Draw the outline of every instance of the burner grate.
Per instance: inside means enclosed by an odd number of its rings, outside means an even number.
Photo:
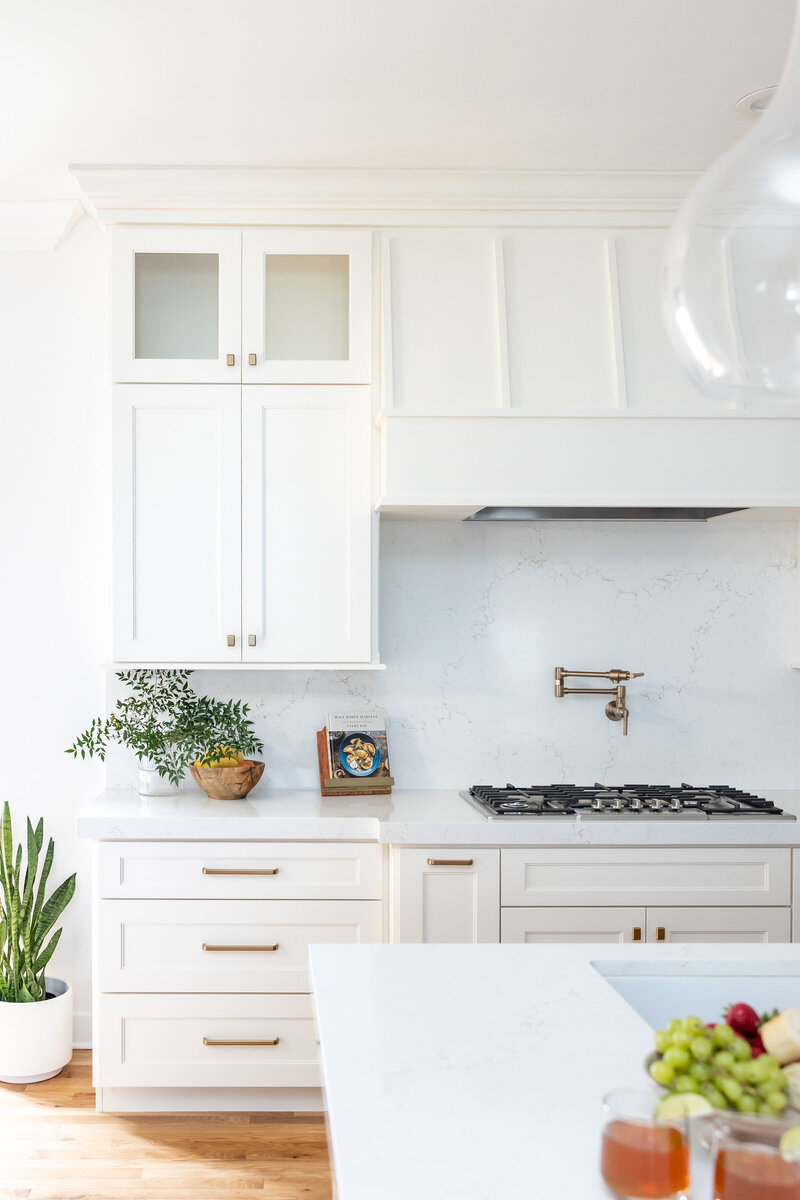
[[[612,818],[683,817],[691,819],[734,817],[773,817],[794,818],[766,799],[727,785],[710,785],[699,787],[684,782],[678,786],[643,784],[604,785],[599,783],[592,785],[561,784],[520,786],[508,783],[503,787],[475,785],[462,795],[491,818],[509,819],[524,817]]]

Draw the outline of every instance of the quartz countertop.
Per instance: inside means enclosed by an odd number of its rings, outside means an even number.
[[[564,1200],[609,1200],[598,1169],[602,1095],[616,1087],[648,1088],[642,1061],[652,1048],[652,1028],[591,964],[599,960],[617,975],[637,974],[654,962],[673,975],[697,973],[737,990],[732,976],[782,975],[791,990],[800,971],[800,945],[727,945],[645,946],[642,958],[630,946],[394,945],[349,947],[313,946],[311,961],[333,1161],[340,1200],[516,1200],[529,1195]],[[695,1007],[691,980],[686,989],[686,1014]]]
[[[749,818],[712,820],[632,817],[624,820],[567,818],[490,821],[463,799],[457,790],[395,790],[392,796],[321,798],[316,790],[258,788],[244,801],[212,801],[197,789],[188,789],[178,796],[142,797],[133,789],[105,790],[78,816],[78,836],[103,840],[314,840],[373,841],[388,844],[499,846],[530,845],[557,846],[800,845],[800,821]],[[758,793],[800,817],[800,791],[766,790]]]

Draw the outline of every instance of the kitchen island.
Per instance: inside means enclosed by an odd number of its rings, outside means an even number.
[[[781,1006],[800,1000],[800,946],[647,946],[644,959],[622,946],[405,946],[312,947],[311,961],[332,1157],[340,1200],[519,1200],[525,1196],[571,1200],[609,1200],[598,1169],[602,1095],[619,1086],[649,1087],[642,1062],[652,1048],[652,1022],[696,1012],[706,1020],[717,1019],[722,1004],[739,998]]]

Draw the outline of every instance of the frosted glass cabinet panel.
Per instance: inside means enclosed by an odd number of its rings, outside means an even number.
[[[241,232],[222,229],[119,229],[113,231],[112,249],[113,327],[113,374],[115,382],[194,383],[238,383],[241,378]]]
[[[246,230],[243,235],[243,381],[249,383],[368,383],[371,377],[372,272],[372,234],[364,231],[295,230]]]

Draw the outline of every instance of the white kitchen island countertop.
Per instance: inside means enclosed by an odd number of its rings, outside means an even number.
[[[619,977],[656,969],[685,983],[686,1001],[677,1017],[698,1009],[702,984],[731,1000],[745,977],[777,991],[774,975],[784,979],[780,1006],[800,988],[800,945],[645,946],[641,955],[631,946],[430,945],[312,946],[311,957],[332,1157],[340,1200],[524,1200],[609,1200],[598,1169],[602,1095],[618,1086],[648,1087],[642,1061],[652,1048],[652,1029],[591,964],[600,960]],[[718,1011],[700,1016],[717,1020]]]
[[[211,801],[197,788],[188,788],[178,796],[142,797],[133,789],[105,790],[79,815],[77,825],[79,836],[104,840],[150,839],[179,840],[319,840],[374,841],[386,844],[429,845],[545,846],[800,845],[800,820],[630,818],[626,820],[568,818],[489,821],[454,790],[396,790],[391,797],[321,798],[317,790],[258,788],[243,801]],[[757,793],[800,817],[800,791],[764,790]]]

